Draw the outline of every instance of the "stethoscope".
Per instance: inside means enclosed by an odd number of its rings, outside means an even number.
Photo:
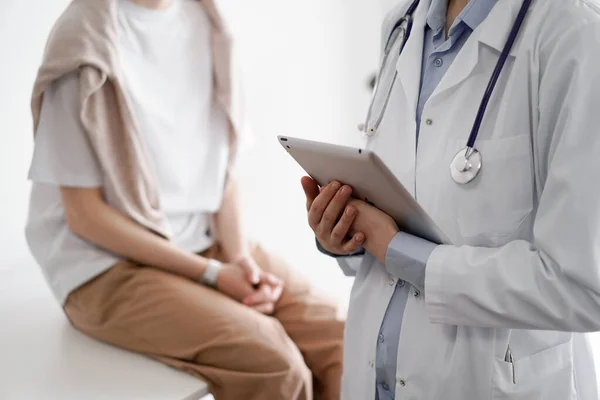
[[[366,123],[358,128],[370,137],[376,134],[383,119],[390,99],[391,93],[398,75],[395,65],[403,50],[411,34],[413,22],[413,15],[421,0],[414,0],[403,17],[397,21],[392,30],[386,44],[373,95],[368,111]],[[515,22],[484,94],[465,148],[459,151],[451,162],[450,170],[453,180],[459,184],[468,184],[476,178],[482,169],[482,155],[475,147],[475,143],[490,100],[497,82],[500,76],[509,54],[521,28],[531,4],[533,0],[524,0],[523,4]],[[380,98],[380,88],[384,82],[384,74],[389,66],[393,67],[395,71],[383,98]],[[382,102],[381,109],[376,119],[372,118],[375,105]],[[398,53],[398,57],[394,63],[389,63],[390,54]],[[391,51],[397,47],[397,52]]]

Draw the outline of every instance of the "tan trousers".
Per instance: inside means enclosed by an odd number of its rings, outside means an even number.
[[[275,274],[285,281],[285,288],[272,316],[263,315],[216,291],[184,278],[156,269],[125,262],[119,263],[102,275],[73,292],[66,302],[65,311],[75,327],[90,336],[117,346],[147,355],[171,366],[199,377],[207,382],[216,400],[307,400],[312,399],[339,400],[342,361],[343,322],[337,314],[336,306],[314,293],[308,283],[281,260],[256,247],[253,252],[256,261],[265,270]],[[202,254],[207,257],[223,259],[219,248],[215,247]]]

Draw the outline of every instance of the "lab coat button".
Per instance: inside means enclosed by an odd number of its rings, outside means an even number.
[[[403,380],[401,380],[400,379],[399,384],[401,387],[405,387],[406,386],[406,382]]]
[[[380,334],[378,338],[378,342],[381,344],[384,343],[385,339],[384,335],[382,334]]]
[[[426,119],[425,123],[427,124],[425,125],[431,125],[433,124],[433,120],[431,119]]]
[[[388,391],[389,390],[389,386],[385,383],[384,384],[383,382],[382,387],[385,391]]]
[[[443,64],[443,60],[440,58],[436,58],[434,62],[434,65],[437,67],[441,67]]]
[[[398,286],[402,288],[403,287],[405,286],[405,281],[401,280],[399,280],[397,284]]]
[[[413,293],[413,295],[415,298],[419,298],[421,294],[419,290],[415,290]]]

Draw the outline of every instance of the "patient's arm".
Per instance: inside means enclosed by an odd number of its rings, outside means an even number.
[[[241,201],[237,179],[235,176],[231,176],[224,191],[222,204],[216,215],[216,224],[217,234],[224,252],[229,262],[234,262],[242,258],[249,256],[250,252],[247,240],[245,236],[242,224],[241,205]]]
[[[231,175],[224,192],[222,204],[216,215],[216,232],[225,255],[228,262],[233,262],[241,266],[244,270],[246,274],[246,278],[253,284],[257,284],[262,278],[266,278],[277,286],[282,283],[270,274],[261,278],[264,273],[256,263],[252,257],[242,224],[241,201],[237,178]]]
[[[235,176],[231,176],[225,189],[222,204],[216,216],[216,228],[218,237],[228,262],[234,262],[244,270],[247,281],[255,285],[261,284],[256,293],[244,300],[245,304],[267,314],[272,312],[274,305],[280,298],[283,287],[283,281],[274,275],[263,271],[253,258],[243,228],[241,210],[241,202],[238,184]]]
[[[61,187],[61,196],[68,225],[75,234],[94,244],[119,256],[143,264],[159,268],[197,281],[203,274],[207,263],[206,259],[178,248],[167,240],[151,232],[122,214],[105,202],[100,188],[73,188]]]

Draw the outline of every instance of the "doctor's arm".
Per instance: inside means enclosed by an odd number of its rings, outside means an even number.
[[[351,198],[352,188],[333,182],[320,190],[312,178],[306,177],[301,181],[307,198],[307,207],[309,224],[316,234],[316,246],[320,252],[336,259],[345,276],[354,276],[360,266],[367,251],[384,263],[391,275],[408,282],[420,289],[424,290],[425,269],[428,258],[437,245],[404,232],[399,232],[395,223],[384,213],[361,201]]]
[[[586,23],[560,35],[555,43],[547,44],[547,54],[540,53],[539,126],[532,139],[537,150],[536,170],[544,171],[535,179],[542,188],[534,225],[532,244],[521,240],[511,242],[500,248],[491,248],[440,246],[431,255],[426,268],[427,307],[430,320],[435,323],[469,326],[588,332],[600,330],[600,185],[597,180],[600,169],[600,112],[600,72],[597,55],[591,51],[600,41],[600,22]]]
[[[429,241],[399,230],[392,218],[376,208],[360,200],[354,199],[349,201],[349,205],[357,209],[357,215],[350,230],[351,234],[357,231],[364,232],[365,236],[364,249],[386,267],[389,274],[394,277],[410,283],[421,291],[425,290],[426,265],[431,255],[438,245]]]
[[[331,253],[324,249],[320,243],[318,239],[316,239],[316,245],[318,250],[323,254],[333,258],[337,261],[338,265],[344,274],[344,275],[348,277],[352,277],[356,276],[358,270],[366,253],[364,248],[362,248],[351,254],[347,255],[340,255]]]

